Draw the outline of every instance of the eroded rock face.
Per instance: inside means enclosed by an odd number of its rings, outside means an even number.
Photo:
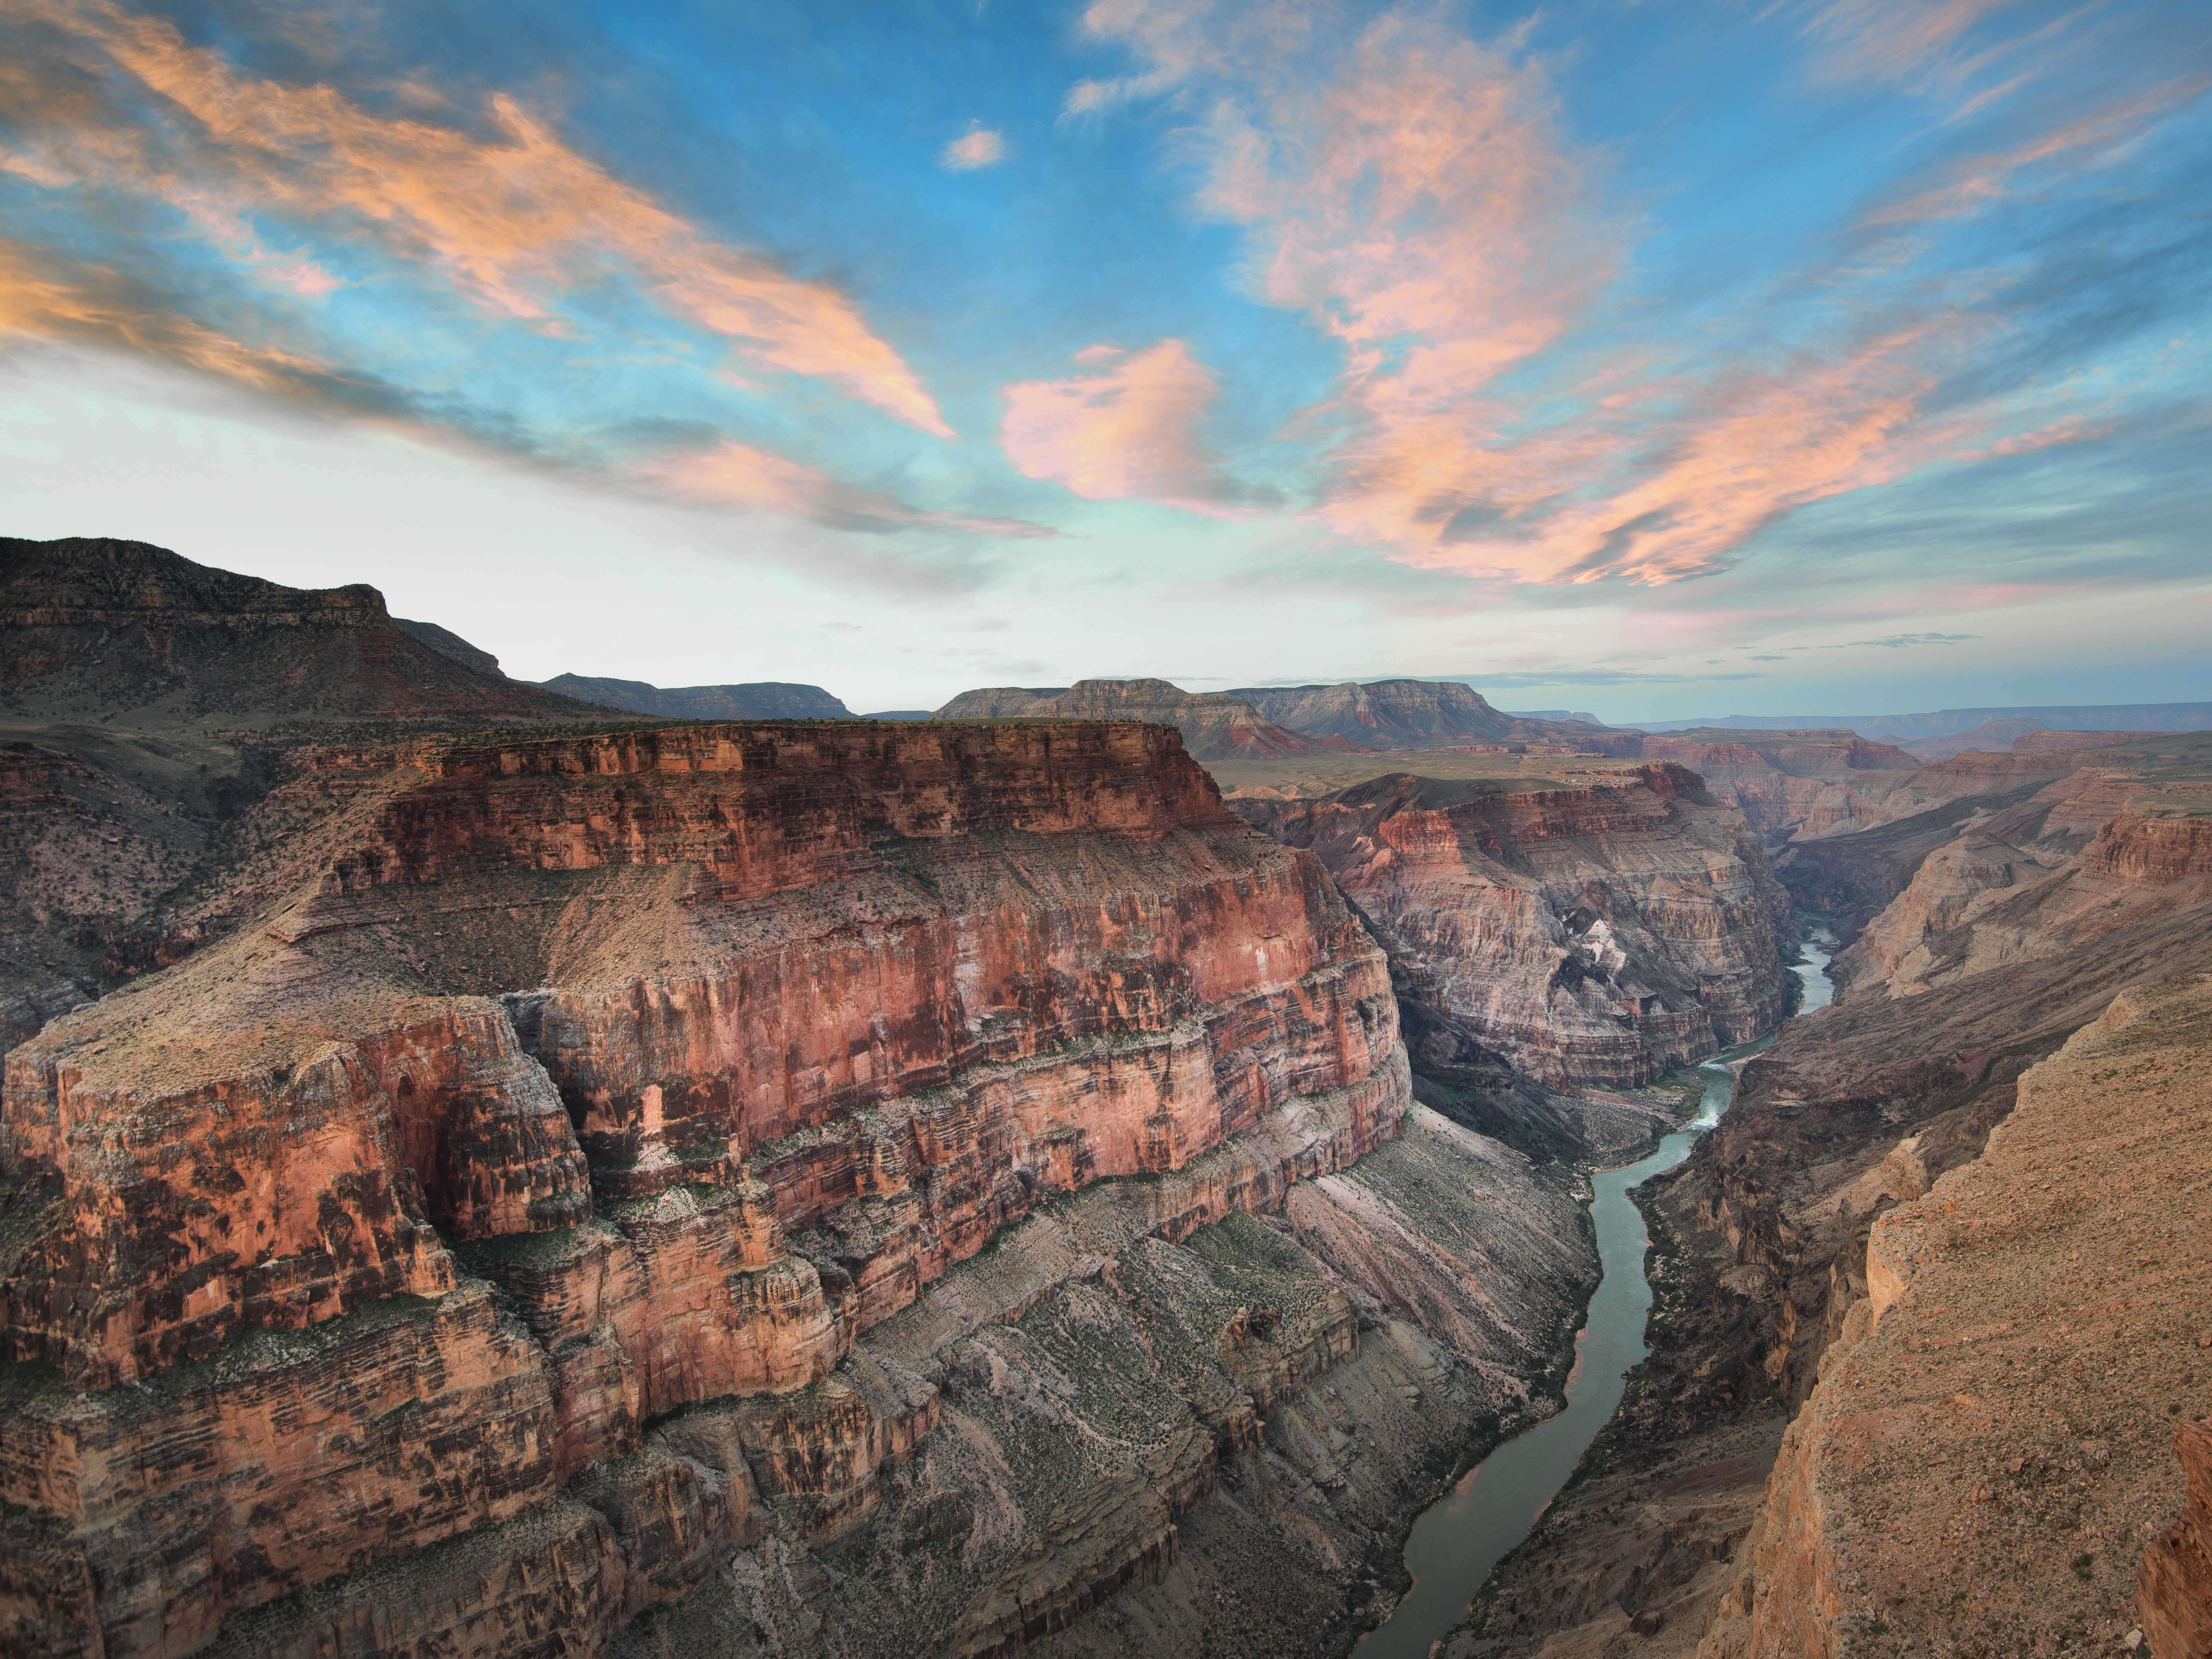
[[[1781,1015],[1784,978],[1778,946],[1789,927],[1788,904],[1740,815],[1716,803],[1691,773],[1662,763],[1579,788],[1505,793],[1494,787],[1393,775],[1314,801],[1237,800],[1242,815],[1290,845],[1315,851],[1390,951],[1403,996],[1423,1010],[1422,1070],[1466,1064],[1488,1050],[1553,1085],[1635,1085],[1770,1030]]]
[[[119,1654],[219,1650],[318,1653],[369,1630],[391,1651],[597,1651],[640,1609],[690,1594],[735,1547],[804,1548],[870,1521],[892,1471],[941,1439],[938,1352],[1046,1296],[1083,1297],[1106,1265],[1285,1201],[1389,1142],[1410,1102],[1385,962],[1311,855],[1272,844],[1231,817],[1170,731],[1141,726],[709,727],[306,756],[239,836],[252,917],[175,967],[58,1021],[9,1054],[0,1139],[5,1204],[0,1340],[22,1370],[4,1423],[9,1526],[40,1569],[0,1582],[8,1638]],[[960,1640],[981,1653],[1030,1638],[1169,1569],[1175,1516],[1212,1491],[1219,1457],[1250,1451],[1262,1416],[1358,1349],[1346,1288],[1304,1316],[1255,1303],[1228,1326],[1185,1449],[1085,1490],[1084,1519],[1036,1510],[1046,1566],[1015,1536],[961,1580]],[[1083,1247],[1005,1303],[1000,1267],[972,1274],[919,1348],[876,1339],[988,1245],[1089,1191],[1106,1194]],[[1474,1413],[1507,1403],[1477,1358],[1543,1353],[1558,1308],[1532,1279],[1521,1324],[1464,1323],[1420,1340]],[[1526,1188],[1542,1272],[1571,1278],[1582,1244],[1568,1194]],[[951,1529],[956,1505],[927,1494],[897,1527]],[[1451,1158],[1509,1156],[1441,1127]],[[314,1597],[253,1619],[236,1614],[318,1583]]]
[[[2154,1659],[2195,1659],[2212,1650],[2212,1418],[2184,1425],[2175,1431],[2174,1448],[2185,1478],[2185,1503],[2181,1520],[2147,1547],[2138,1577],[2137,1608]]]
[[[1784,1443],[1760,1521],[1738,1560],[1741,1577],[1698,1651],[1706,1659],[1846,1651],[1878,1635],[1892,1644],[1940,1638],[1961,1651],[2015,1652],[2116,1646],[2136,1619],[2137,1566],[2184,1502],[2170,1441],[2176,1413],[2193,1419],[2212,1405],[2212,1351],[2200,1346],[2212,1237],[2204,1124],[2212,1110],[2212,980],[2197,976],[2133,989],[2020,1081],[2018,1106],[1992,1133],[1984,1155],[1880,1218],[1868,1245],[1869,1292],[1820,1362],[1819,1383]],[[2156,1659],[2184,1654],[2191,1607],[2185,1527],[2154,1545],[2141,1623]]]
[[[108,717],[135,709],[181,723],[218,711],[252,720],[319,714],[532,716],[574,711],[565,698],[479,673],[400,630],[375,589],[362,584],[329,590],[301,590],[203,566],[149,544],[94,537],[40,542],[0,537],[0,631],[5,638],[0,706],[15,714],[51,718]]]

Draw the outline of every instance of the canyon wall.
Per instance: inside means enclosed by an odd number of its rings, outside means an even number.
[[[1395,1529],[1481,1428],[1534,1407],[1527,1382],[1571,1331],[1589,1252],[1572,1191],[1491,1140],[1411,1108],[1387,964],[1314,856],[1254,835],[1160,726],[1060,724],[730,726],[298,750],[225,839],[223,879],[168,909],[182,957],[13,1048],[0,1103],[1,1647],[82,1653],[1003,1652],[1032,1641],[1084,1642],[1094,1612],[1188,1636],[1231,1582],[1249,1601],[1230,1651],[1319,1653],[1395,1576]]]
[[[1288,845],[1314,851],[1389,952],[1419,1070],[1444,1079],[1493,1054],[1551,1086],[1632,1086],[1764,1033],[1781,1017],[1786,976],[1780,954],[1790,927],[1788,903],[1741,816],[1711,798],[1694,775],[1662,763],[1620,772],[1577,787],[1513,791],[1502,786],[1389,775],[1316,800],[1237,799],[1239,814]]]
[[[2203,1134],[2212,1105],[2212,978],[2192,976],[2136,987],[2020,1080],[2017,1107],[1990,1134],[1986,1152],[1875,1223],[1867,1253],[1868,1291],[1820,1361],[1819,1382],[1784,1441],[1759,1523],[1738,1558],[1739,1574],[1698,1650],[1702,1659],[1933,1647],[1966,1654],[2114,1650],[2139,1626],[2155,1659],[2201,1651],[2212,1594],[2200,1538],[2179,1523],[2183,1504],[2174,1431],[2212,1413],[2212,1329],[2202,1290],[2212,1271],[2212,1147]]]

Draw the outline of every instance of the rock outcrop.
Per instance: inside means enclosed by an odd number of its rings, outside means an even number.
[[[1499,1054],[1528,1075],[1553,1085],[1632,1086],[1769,1030],[1782,1015],[1789,905],[1740,814],[1715,802],[1692,773],[1662,763],[1622,772],[1582,787],[1512,792],[1500,786],[1390,775],[1312,801],[1237,799],[1240,815],[1288,845],[1314,850],[1384,944],[1413,1023],[1416,1065],[1440,1078]]]
[[[2135,988],[2020,1080],[2018,1103],[1979,1158],[1880,1218],[1867,1247],[1868,1292],[1821,1360],[1819,1383],[1783,1445],[1760,1520],[1738,1559],[1740,1575],[1698,1652],[1706,1659],[1944,1646],[1960,1653],[2115,1650],[2140,1618],[2154,1659],[2179,1659],[2209,1584],[2192,1573],[2186,1525],[2163,1537],[2184,1500],[2172,1446],[2174,1422],[2212,1411],[2212,1336],[2201,1291],[2212,1266],[2212,1153],[2203,1131],[2212,1118],[2212,980],[2197,977]],[[2144,1611],[2136,1610],[2138,1568],[2148,1544]]]
[[[1127,720],[1174,726],[1182,733],[1188,753],[1200,761],[1212,761],[1255,756],[1285,756],[1349,750],[1357,746],[1341,735],[1309,736],[1272,723],[1234,693],[1192,694],[1161,679],[1111,680],[1096,679],[1062,689],[993,688],[964,692],[934,712],[939,720],[1027,719]]]
[[[218,715],[241,726],[309,718],[572,717],[583,711],[552,693],[484,675],[410,636],[392,619],[377,590],[362,585],[309,592],[204,567],[149,544],[95,538],[46,541],[0,538],[0,711],[19,718],[116,720],[186,726]]]
[[[2186,1480],[2184,1513],[2173,1527],[2146,1547],[2137,1583],[2136,1607],[2154,1659],[2198,1659],[2212,1651],[2212,1419],[2203,1419],[2176,1429],[2173,1444]]]
[[[434,623],[403,618],[393,618],[395,627],[412,639],[453,661],[493,679],[506,679],[496,656],[476,646],[453,631]]]
[[[1044,1638],[1081,1644],[1099,1611],[1161,1632],[1198,1627],[1190,1602],[1245,1576],[1239,1651],[1321,1654],[1390,1577],[1396,1529],[1483,1426],[1533,1407],[1528,1383],[1571,1329],[1589,1252],[1571,1189],[1498,1144],[1410,1108],[1387,964],[1313,856],[1260,837],[1232,817],[1171,732],[1147,725],[724,726],[290,750],[229,835],[205,944],[13,1048],[0,1104],[1,1648],[92,1653],[787,1651],[1001,1653]]]

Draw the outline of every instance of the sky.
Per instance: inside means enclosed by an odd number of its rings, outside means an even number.
[[[1527,6],[1258,0],[915,0],[435,6],[359,0],[10,0],[0,11],[0,532],[118,536],[300,586],[372,581],[398,613],[444,623],[531,679],[570,672],[681,684],[787,679],[824,685],[857,710],[932,708],[967,687],[1156,675],[1194,690],[1403,675],[1467,679],[1503,708],[1589,709],[1609,720],[2212,698],[2212,36],[2200,0],[1606,0]]]

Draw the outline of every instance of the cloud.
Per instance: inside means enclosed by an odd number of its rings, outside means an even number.
[[[2011,193],[2015,176],[2036,165],[2065,159],[2085,169],[2113,165],[2159,120],[2200,96],[2208,88],[2204,77],[2169,82],[2039,133],[2002,152],[1960,156],[1944,164],[1932,179],[1865,215],[1858,222],[1861,229],[1881,229],[1963,217],[1999,203]]]
[[[405,392],[371,378],[343,373],[295,349],[238,339],[184,313],[168,296],[126,276],[0,239],[0,339],[48,339],[157,357],[259,392],[371,415],[411,418],[418,413]]]
[[[546,122],[504,93],[490,97],[480,131],[369,112],[330,85],[298,86],[246,75],[214,51],[189,46],[168,22],[131,15],[101,0],[71,8],[51,0],[22,0],[17,15],[53,29],[71,77],[57,63],[22,67],[10,90],[29,89],[26,140],[9,155],[11,169],[49,186],[130,194],[168,206],[203,226],[241,227],[262,214],[366,240],[393,257],[436,270],[459,295],[485,312],[559,331],[562,302],[574,292],[624,276],[664,311],[724,338],[750,367],[817,378],[929,434],[951,435],[933,398],[896,351],[871,330],[854,302],[833,285],[793,277],[762,256],[721,242],[568,147]],[[95,99],[87,82],[115,94]]]
[[[1197,427],[1217,396],[1217,379],[1181,339],[1170,338],[1134,354],[1110,345],[1093,345],[1075,355],[1086,372],[1065,379],[1007,385],[1000,443],[1010,460],[1026,477],[1055,483],[1089,500],[1139,499],[1211,510],[1235,500],[1238,492],[1218,471],[1216,459],[1197,435]]]
[[[1208,0],[1091,0],[1080,18],[1080,33],[1095,41],[1119,43],[1132,47],[1146,65],[1136,75],[1105,80],[1085,79],[1071,88],[1063,103],[1063,119],[1103,112],[1121,104],[1164,94],[1184,82],[1199,69],[1219,64],[1222,57],[1209,32],[1224,16]]]
[[[1094,109],[1208,76],[1209,112],[1190,140],[1203,171],[1200,205],[1247,229],[1247,284],[1266,302],[1304,312],[1343,348],[1346,367],[1335,396],[1309,416],[1346,433],[1329,455],[1316,512],[1339,534],[1417,557],[1451,538],[1461,514],[1501,492],[1497,506],[1525,507],[1514,480],[1531,474],[1528,455],[1508,455],[1498,441],[1510,413],[1492,388],[1499,377],[1558,343],[1613,277],[1620,240],[1592,204],[1591,163],[1566,144],[1546,72],[1510,40],[1488,46],[1452,32],[1438,16],[1388,12],[1345,46],[1303,55],[1294,50],[1315,15],[1302,7],[1263,5],[1170,8],[1128,1],[1085,13],[1089,33],[1120,40],[1145,67],[1139,75],[1079,88],[1069,106]],[[1572,471],[1577,458],[1563,450],[1533,471]]]
[[[1917,86],[1956,73],[1959,66],[1952,51],[1980,21],[2018,0],[1826,0],[1813,8],[1804,32],[1816,51],[1815,64],[1821,78],[1840,82],[1885,80]]]
[[[940,152],[939,164],[951,172],[975,171],[999,164],[1008,154],[1003,134],[975,121],[963,136],[948,143]]]
[[[1894,649],[1933,645],[1948,645],[1979,639],[1982,635],[1972,634],[1931,633],[1899,634],[1878,638],[1849,641],[1843,648],[1859,647],[1877,647]]]
[[[704,447],[664,455],[632,465],[630,477],[647,488],[669,491],[693,503],[754,509],[806,520],[831,528],[872,534],[925,530],[973,537],[1023,538],[1050,537],[1054,531],[1026,521],[918,510],[885,492],[849,484],[763,448],[726,438]]]

